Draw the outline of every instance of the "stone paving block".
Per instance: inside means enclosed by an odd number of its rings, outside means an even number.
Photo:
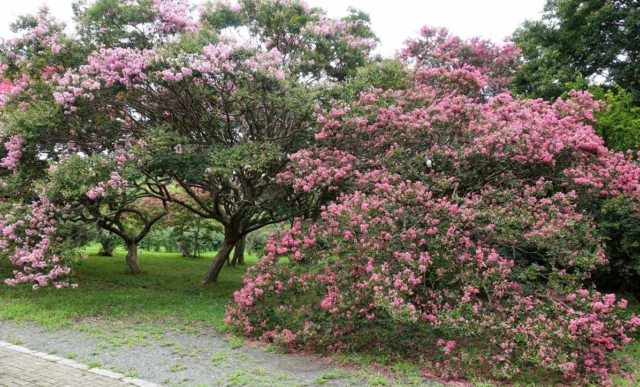
[[[88,372],[87,366],[68,359],[63,359],[58,357],[19,346],[11,345],[0,346],[0,387],[22,387],[26,386],[45,387],[124,387],[136,384],[121,381],[124,375],[106,370],[98,369],[100,373]]]
[[[58,364],[62,364],[67,366],[81,370],[88,370],[89,368],[88,366],[69,359],[65,359],[57,361]]]
[[[28,354],[37,352],[18,345],[10,345],[5,348],[8,348],[15,351]]]
[[[59,361],[64,359],[64,358],[57,356],[41,352],[36,352],[32,354],[32,355],[40,358],[45,360],[52,361]]]
[[[90,371],[89,372],[100,375],[109,377],[115,379],[120,379],[124,378],[125,375],[111,371],[99,368],[93,368],[88,370]]]
[[[134,378],[126,377],[121,380],[127,383],[132,384],[138,387],[161,387],[160,385],[143,380]]]

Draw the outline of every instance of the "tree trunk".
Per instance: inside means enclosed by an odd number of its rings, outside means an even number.
[[[113,241],[110,236],[102,236],[100,241],[102,248],[99,253],[100,256],[111,257],[113,256],[113,249],[114,251]]]
[[[177,245],[179,250],[182,254],[183,257],[191,257],[191,255],[187,249],[177,240],[174,240],[175,244]]]
[[[200,219],[198,219],[197,224],[196,230],[194,234],[194,257],[198,257],[200,256],[199,251],[199,235],[200,223]]]
[[[231,264],[231,266],[235,267],[237,262],[238,265],[244,265],[244,263],[245,237],[244,236],[236,243],[235,247],[233,257]]]
[[[227,232],[225,230],[225,237],[221,246],[220,250],[214,259],[207,273],[203,279],[202,278],[201,284],[206,285],[216,283],[220,272],[229,258],[230,254],[238,240],[237,236],[233,233]]]
[[[130,270],[130,273],[135,275],[141,272],[137,259],[137,245],[135,241],[127,241],[126,243],[127,249],[126,262]]]

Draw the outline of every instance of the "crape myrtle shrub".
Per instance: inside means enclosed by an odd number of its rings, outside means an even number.
[[[272,235],[262,260],[247,272],[242,289],[234,294],[235,304],[228,309],[227,322],[250,336],[291,348],[334,352],[384,350],[421,361],[447,376],[489,371],[497,378],[512,378],[534,369],[580,382],[608,383],[612,374],[625,373],[616,351],[631,341],[640,319],[625,313],[626,301],[586,286],[593,271],[608,262],[593,211],[609,200],[625,200],[632,215],[637,217],[640,171],[633,156],[608,151],[590,125],[594,112],[604,108],[587,93],[572,92],[569,99],[550,103],[540,100],[518,100],[503,89],[516,69],[518,52],[510,46],[498,46],[482,40],[462,41],[442,31],[425,28],[420,39],[410,40],[402,54],[407,65],[405,90],[366,90],[355,103],[334,102],[332,107],[317,114],[316,148],[291,155],[292,165],[278,177],[304,192],[334,192],[335,200],[322,207],[318,221],[296,219],[291,228]]]

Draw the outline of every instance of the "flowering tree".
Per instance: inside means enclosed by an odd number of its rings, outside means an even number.
[[[328,19],[320,10],[311,10],[302,3],[273,1],[263,2],[246,1],[234,7],[216,3],[204,8],[199,31],[182,39],[175,48],[136,49],[126,48],[103,49],[91,55],[87,64],[56,78],[58,87],[55,99],[63,105],[71,120],[83,120],[84,112],[118,106],[111,114],[121,121],[130,124],[128,131],[138,138],[137,152],[142,170],[152,178],[173,180],[194,200],[195,207],[173,196],[173,201],[200,215],[220,222],[225,227],[225,241],[203,283],[214,282],[233,247],[247,233],[271,223],[284,220],[307,206],[301,197],[286,187],[273,183],[273,178],[288,162],[286,155],[306,145],[314,100],[321,91],[309,80],[330,79],[339,80],[347,75],[352,67],[362,63],[372,45],[366,23],[357,13],[344,22]],[[227,36],[210,44],[209,34],[238,30],[246,26],[249,30],[250,38],[238,40]],[[290,15],[289,25],[275,18],[279,11]],[[202,200],[197,191],[206,192],[206,200]],[[310,48],[318,48],[310,58]]]
[[[569,99],[550,103],[539,100],[520,100],[501,90],[515,71],[514,47],[447,38],[424,28],[421,44],[410,39],[405,52],[407,85],[401,90],[373,89],[363,91],[356,102],[335,102],[319,115],[315,148],[294,153],[290,167],[278,178],[293,185],[298,192],[335,192],[336,199],[324,207],[317,222],[298,218],[291,228],[270,239],[265,257],[247,273],[244,288],[235,294],[236,305],[228,310],[227,321],[248,335],[296,348],[336,351],[380,349],[417,358],[443,374],[466,375],[481,364],[500,378],[511,378],[534,366],[575,381],[608,383],[611,372],[620,372],[622,364],[614,353],[632,340],[630,335],[640,324],[640,318],[623,314],[627,302],[585,286],[592,272],[607,262],[595,210],[612,197],[630,201],[637,220],[640,189],[640,168],[634,156],[609,151],[590,125],[595,112],[603,107],[587,93],[572,92]]]
[[[79,32],[77,40],[66,38],[45,12],[31,22],[23,37],[6,45],[2,61],[6,77],[11,80],[13,96],[5,107],[7,114],[36,113],[36,104],[49,108],[43,124],[56,128],[56,136],[43,136],[39,128],[16,126],[15,131],[24,141],[21,147],[39,160],[41,154],[54,155],[76,153],[117,155],[117,149],[125,149],[144,178],[127,181],[139,194],[180,205],[199,216],[217,221],[224,227],[225,239],[203,283],[215,282],[234,245],[250,232],[308,211],[317,201],[313,196],[295,192],[274,177],[289,164],[288,155],[308,146],[312,139],[308,132],[318,99],[364,64],[375,43],[366,15],[353,11],[342,20],[330,19],[321,9],[312,9],[300,1],[270,0],[261,1],[245,0],[238,4],[212,3],[202,7],[199,21],[193,18],[189,2],[179,0],[99,0],[75,9]],[[40,50],[50,56],[49,62],[59,65],[32,68]],[[181,200],[177,192],[184,192],[190,200]],[[38,47],[24,51],[25,43]],[[23,155],[16,170],[21,173]],[[16,148],[17,137],[8,147]]]
[[[48,198],[64,208],[64,216],[68,221],[92,224],[122,239],[127,249],[126,262],[132,275],[141,272],[137,259],[138,244],[151,230],[152,226],[169,213],[166,199],[149,198],[144,190],[140,189],[138,184],[130,184],[129,181],[141,181],[144,177],[139,175],[136,169],[127,165],[127,157],[121,152],[114,162],[110,155],[95,155],[91,157],[83,157],[73,154],[50,167],[49,183],[45,191]],[[154,187],[159,197],[168,197],[162,193],[166,190],[163,185],[147,182],[147,186]]]

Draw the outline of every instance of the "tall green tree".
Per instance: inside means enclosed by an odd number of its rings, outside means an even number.
[[[515,32],[513,39],[522,52],[524,59],[523,67],[515,82],[515,90],[520,94],[548,99],[560,96],[565,90],[565,83],[574,81],[580,73],[585,79],[593,79],[608,85],[617,85],[629,91],[636,102],[640,101],[640,11],[640,2],[631,0],[547,0],[541,20],[525,22],[523,26]]]

